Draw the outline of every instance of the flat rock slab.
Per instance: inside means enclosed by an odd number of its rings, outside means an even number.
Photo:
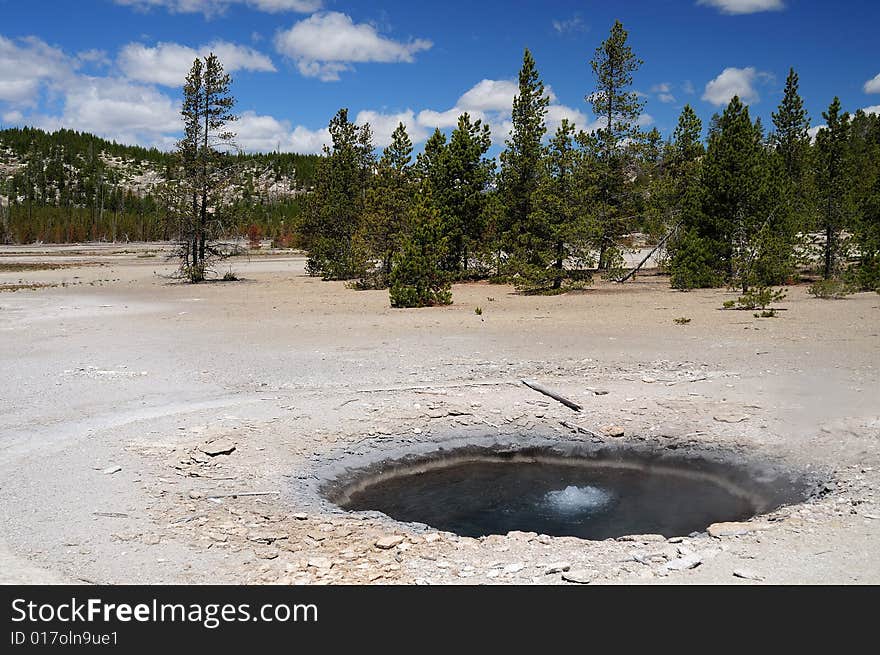
[[[755,581],[763,581],[765,577],[755,572],[748,569],[737,569],[733,571],[733,576],[738,578]]]
[[[617,541],[634,542],[645,543],[664,542],[668,539],[662,535],[658,534],[638,534],[634,535],[625,535],[617,538]]]
[[[710,525],[707,529],[707,533],[712,537],[718,538],[728,536],[737,536],[771,529],[775,526],[766,522],[721,522]]]
[[[574,569],[562,573],[562,579],[568,582],[579,584],[590,584],[596,577],[596,572],[591,570],[583,569]]]
[[[388,535],[380,538],[375,542],[375,546],[380,549],[387,550],[396,547],[404,541],[404,537],[399,535]]]
[[[693,554],[689,554],[676,559],[674,559],[666,563],[665,569],[669,571],[683,571],[695,568],[702,563],[702,559],[699,555]]]
[[[236,444],[230,441],[224,440],[216,440],[199,446],[198,450],[211,457],[230,454],[236,450]]]

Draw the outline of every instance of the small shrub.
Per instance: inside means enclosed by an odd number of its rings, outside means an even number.
[[[259,225],[251,224],[247,229],[247,235],[249,248],[253,249],[257,249],[261,248],[261,243],[263,235],[263,230]]]
[[[479,316],[481,316],[483,312],[482,308],[480,307],[476,307],[475,310],[475,314]]]
[[[758,286],[750,289],[744,294],[735,300],[724,301],[723,306],[724,309],[756,310],[766,310],[769,305],[782,300],[786,297],[786,293],[782,290],[777,290],[770,287],[762,286]]]
[[[850,284],[838,279],[823,279],[812,284],[808,289],[808,293],[819,299],[841,299],[848,295],[852,294],[855,290]]]
[[[232,281],[236,281],[239,279],[235,273],[230,269],[225,273],[224,274],[222,280],[226,282]]]
[[[674,323],[679,325],[683,325],[687,324],[691,322],[691,318],[685,317],[679,317],[674,319]]]

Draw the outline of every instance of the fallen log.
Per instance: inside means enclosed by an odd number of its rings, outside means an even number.
[[[618,284],[625,282],[637,273],[649,260],[660,247],[678,230],[682,223],[681,221],[672,228],[638,264],[625,275],[617,280]]]
[[[579,412],[582,408],[582,406],[571,400],[551,390],[536,382],[530,380],[522,379],[521,382],[530,388],[555,400],[575,411]]]

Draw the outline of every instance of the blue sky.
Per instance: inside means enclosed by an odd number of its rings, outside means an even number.
[[[212,47],[231,71],[241,120],[236,127],[241,145],[250,150],[318,151],[326,138],[326,123],[339,107],[348,106],[352,117],[372,123],[379,147],[402,119],[418,144],[436,127],[448,129],[463,109],[489,122],[498,146],[509,128],[509,110],[524,46],[532,50],[544,81],[552,91],[551,129],[565,116],[587,130],[596,123],[584,98],[595,86],[588,61],[616,18],[623,22],[635,51],[645,62],[635,78],[634,88],[646,96],[644,123],[669,134],[684,103],[691,103],[705,122],[738,92],[769,125],[790,65],[801,76],[801,90],[814,125],[821,124],[821,112],[837,94],[849,112],[864,107],[880,112],[880,47],[876,35],[880,19],[880,1],[862,0],[629,0],[625,2],[552,0],[408,2],[399,1],[287,0],[0,0],[0,126],[33,124],[50,130],[61,126],[93,132],[122,141],[170,148],[177,134],[180,84],[195,55]]]

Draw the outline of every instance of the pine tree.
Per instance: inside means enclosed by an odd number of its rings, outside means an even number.
[[[785,172],[789,179],[797,183],[806,172],[806,158],[808,153],[810,140],[808,133],[810,122],[799,93],[799,77],[792,67],[787,77],[783,97],[777,112],[772,113],[772,119],[776,130],[771,139],[772,143],[782,159]]]
[[[482,239],[485,223],[486,192],[492,180],[495,164],[485,156],[491,145],[489,126],[478,119],[473,122],[466,111],[458,118],[458,123],[440,157],[435,172],[438,178],[432,181],[432,200],[439,211],[443,235],[447,242],[446,255],[443,264],[445,270],[454,274],[468,271],[474,254],[483,248]]]
[[[192,283],[203,281],[209,269],[209,261],[215,257],[225,257],[229,252],[215,241],[223,235],[226,223],[224,189],[231,181],[232,172],[225,149],[233,146],[234,134],[227,130],[227,125],[237,119],[232,112],[235,101],[230,92],[231,79],[216,56],[212,53],[203,59],[196,59],[186,79],[181,113],[184,125],[184,137],[177,143],[177,153],[180,163],[181,179],[169,181],[176,197],[174,208],[178,219],[179,253],[182,274]]]
[[[512,125],[505,149],[500,155],[501,168],[498,182],[500,199],[503,205],[504,213],[500,229],[505,235],[503,247],[513,248],[523,233],[533,209],[533,196],[539,181],[542,152],[542,141],[546,132],[545,120],[549,99],[531,53],[527,48],[524,52],[522,67],[519,73],[518,93],[514,98],[512,110]]]
[[[412,155],[413,147],[404,125],[400,123],[392,135],[392,142],[384,151],[378,163],[376,174],[368,190],[365,211],[365,218],[359,234],[359,240],[364,244],[371,257],[380,261],[379,270],[372,275],[372,279],[363,281],[362,285],[374,288],[383,288],[387,285],[393,258],[399,248],[401,239],[407,228],[414,190],[413,185]]]
[[[853,177],[852,195],[855,212],[852,228],[853,241],[858,255],[858,263],[852,273],[856,287],[865,290],[880,290],[880,115],[867,113],[859,109],[851,120],[849,157],[850,161],[849,171],[858,171],[858,175]]]
[[[355,237],[361,227],[364,216],[367,191],[375,163],[370,125],[359,126],[349,121],[347,108],[339,110],[329,124],[332,145],[324,149],[324,158],[317,167],[314,192],[308,198],[301,227],[309,254],[307,269],[310,275],[321,275],[324,279],[347,280],[362,276],[367,265],[366,254]]]
[[[628,42],[628,34],[619,21],[615,21],[609,36],[597,49],[590,63],[597,85],[596,91],[585,99],[592,104],[594,114],[604,123],[597,133],[600,155],[599,165],[601,169],[600,202],[597,208],[599,269],[608,269],[619,256],[619,239],[627,230],[627,209],[634,201],[629,195],[630,175],[634,162],[634,148],[643,136],[637,123],[645,104],[631,89],[634,74],[644,62],[635,56]]]
[[[792,252],[784,222],[779,219],[781,203],[780,192],[759,124],[753,123],[747,107],[735,95],[721,116],[714,122],[701,172],[701,214],[696,222],[686,225],[691,231],[690,238],[699,240],[691,244],[689,252],[712,253],[712,270],[698,275],[701,280],[718,276],[733,286],[741,287],[744,294],[753,285],[764,286],[781,282],[789,272]]]
[[[850,210],[851,173],[848,152],[848,143],[850,132],[850,118],[848,113],[841,113],[841,103],[836,96],[827,111],[822,114],[827,126],[818,132],[816,142],[818,161],[817,179],[820,225],[825,235],[825,243],[823,249],[823,277],[827,280],[839,274],[840,258],[845,246],[841,239],[841,231],[847,226]]]
[[[586,221],[583,188],[578,182],[581,153],[576,146],[574,125],[564,119],[545,149],[541,162],[540,178],[531,202],[532,208],[514,249],[515,267],[518,273],[517,288],[529,292],[560,291],[565,283],[582,282],[587,278],[582,272],[590,261],[589,227]]]
[[[411,227],[403,241],[402,247],[394,257],[392,271],[390,277],[390,299],[392,307],[421,307],[450,304],[452,300],[448,273],[444,270],[442,265],[446,257],[447,240],[444,236],[440,217],[434,202],[430,198],[429,192],[423,190],[414,200],[409,221]]]

